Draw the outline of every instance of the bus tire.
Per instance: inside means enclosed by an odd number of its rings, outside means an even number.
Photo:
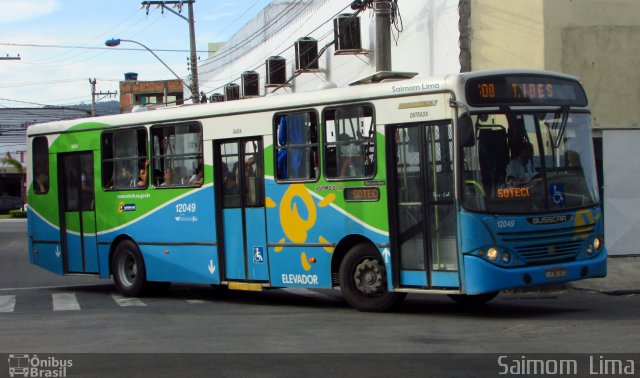
[[[119,293],[127,297],[136,297],[142,295],[146,285],[146,272],[143,258],[135,244],[129,240],[124,240],[117,245],[112,260],[112,270],[114,282]]]
[[[387,311],[406,297],[406,293],[389,292],[387,288],[387,278],[385,265],[382,261],[378,252],[372,246],[362,243],[351,248],[347,253],[340,265],[339,274],[341,291],[346,301],[354,308],[360,311],[375,312]]]
[[[498,291],[486,293],[474,295],[460,294],[450,294],[449,297],[457,303],[462,305],[469,306],[476,306],[484,304],[490,301],[496,297],[500,293]]]

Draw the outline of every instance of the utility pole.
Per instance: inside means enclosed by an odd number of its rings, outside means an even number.
[[[375,0],[374,6],[376,26],[376,44],[375,49],[376,71],[392,71],[391,50],[391,11],[392,7],[391,0]]]
[[[194,0],[183,0],[181,1],[144,1],[141,3],[143,8],[146,8],[147,14],[151,5],[155,5],[161,7],[164,13],[165,9],[169,11],[188,22],[189,26],[190,48],[190,59],[191,81],[190,92],[191,90],[191,96],[193,103],[199,103],[199,91],[198,76],[196,51],[195,32],[195,25],[193,7]],[[187,4],[188,10],[188,18],[180,14],[185,3]],[[178,8],[178,12],[166,6],[171,5]]]
[[[117,92],[100,92],[96,93],[96,85],[97,81],[94,77],[93,79],[89,78],[89,82],[91,86],[92,101],[91,110],[91,117],[95,117],[96,115],[96,96],[102,96],[102,97],[106,96],[117,95]]]
[[[0,60],[21,60],[21,58],[19,54],[18,55],[14,57],[7,54],[5,57],[0,57]]]

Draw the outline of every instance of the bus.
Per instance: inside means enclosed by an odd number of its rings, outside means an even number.
[[[28,128],[28,241],[30,262],[59,275],[89,274],[112,279],[123,296],[139,296],[175,282],[212,285],[229,289],[260,291],[272,288],[340,289],[347,303],[360,311],[385,311],[395,306],[409,293],[442,293],[461,303],[477,304],[489,301],[501,291],[606,276],[603,218],[598,191],[587,96],[577,77],[545,71],[503,70],[454,74],[440,77],[364,80],[347,87],[156,110],[34,125]]]

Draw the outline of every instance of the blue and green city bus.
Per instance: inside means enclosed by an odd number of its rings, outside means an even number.
[[[347,303],[362,311],[386,311],[410,293],[443,293],[462,303],[485,303],[504,289],[526,288],[606,275],[606,254],[603,239],[603,223],[596,176],[587,99],[582,86],[575,77],[543,71],[508,70],[447,75],[443,77],[393,80],[311,92],[169,108],[151,111],[34,125],[28,129],[28,150],[31,166],[28,175],[28,232],[30,261],[59,275],[90,274],[105,278],[113,276],[117,290],[126,296],[138,296],[174,282],[216,285],[244,291],[287,287],[327,289],[339,286]]]

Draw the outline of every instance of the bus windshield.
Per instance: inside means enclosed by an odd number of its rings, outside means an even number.
[[[463,147],[462,186],[463,205],[467,210],[496,213],[534,213],[591,207],[599,202],[590,128],[590,118],[588,113],[571,113],[564,107],[552,112],[517,111],[504,107],[497,113],[480,113],[470,114],[475,134],[474,145]]]

